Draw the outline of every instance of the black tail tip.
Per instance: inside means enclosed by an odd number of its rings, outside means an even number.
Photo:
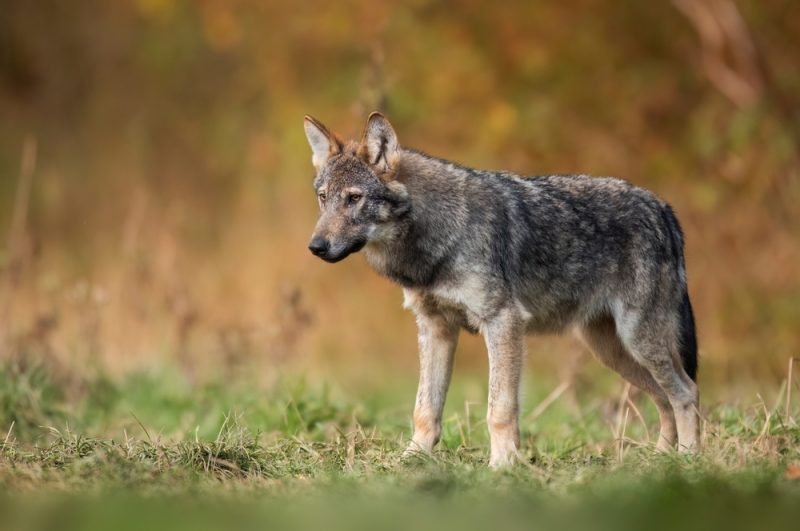
[[[680,310],[681,318],[681,347],[680,351],[683,368],[692,380],[696,381],[698,366],[697,341],[693,311],[689,297],[687,292],[683,299]]]

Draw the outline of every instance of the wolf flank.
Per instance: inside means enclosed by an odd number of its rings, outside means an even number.
[[[660,417],[659,450],[696,451],[698,443],[697,349],[693,314],[688,295],[683,235],[671,207],[650,192],[618,179],[573,175],[552,175],[524,178],[510,173],[476,170],[399,146],[394,129],[382,114],[371,114],[361,140],[344,142],[312,117],[305,118],[305,132],[311,146],[320,216],[308,248],[324,261],[337,262],[362,249],[374,270],[403,287],[405,306],[415,314],[419,332],[420,377],[413,418],[415,430],[407,452],[431,452],[440,437],[442,414],[460,330],[483,335],[489,356],[488,428],[490,433],[490,466],[501,467],[515,463],[519,449],[519,392],[526,334],[573,331],[601,362],[647,393],[655,401]]]

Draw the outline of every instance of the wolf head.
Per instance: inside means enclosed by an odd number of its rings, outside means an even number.
[[[360,142],[343,143],[321,123],[307,115],[304,122],[305,132],[312,150],[312,162],[317,172],[314,180],[320,211],[320,216],[308,247],[313,254],[331,263],[339,261],[370,243],[391,239],[398,229],[398,222],[406,216],[410,209],[409,199],[404,185],[396,179],[400,160],[400,153],[395,132],[386,118],[376,111],[370,115]]]

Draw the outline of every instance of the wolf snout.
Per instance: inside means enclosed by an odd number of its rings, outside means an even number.
[[[324,238],[317,236],[313,237],[309,244],[308,248],[315,256],[322,257],[326,255],[328,251],[329,247],[328,241]]]

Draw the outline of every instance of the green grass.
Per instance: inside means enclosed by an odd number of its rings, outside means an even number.
[[[132,374],[116,380],[101,374],[77,377],[45,367],[6,364],[0,373],[0,510],[6,526],[41,528],[56,523],[62,528],[265,528],[268,524],[314,528],[504,528],[688,529],[730,528],[791,529],[800,517],[800,481],[790,479],[787,469],[800,462],[800,430],[793,414],[787,414],[783,404],[767,407],[755,395],[750,406],[710,405],[705,411],[704,452],[696,457],[654,452],[656,413],[644,398],[634,401],[645,423],[629,408],[627,420],[613,407],[620,402],[617,384],[578,394],[576,402],[564,395],[534,419],[530,414],[551,389],[527,389],[522,420],[524,463],[512,470],[494,473],[487,468],[488,447],[480,382],[457,379],[446,410],[442,442],[433,458],[400,458],[410,433],[409,420],[414,384],[410,381],[353,393],[300,379],[264,387],[247,378],[191,384],[177,371]]]

